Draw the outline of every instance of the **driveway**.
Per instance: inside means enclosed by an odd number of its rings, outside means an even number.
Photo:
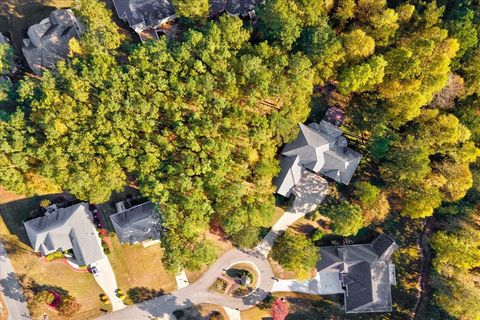
[[[168,318],[176,310],[203,303],[208,303],[220,305],[241,311],[251,308],[264,299],[271,290],[274,282],[273,278],[273,274],[269,264],[265,257],[256,251],[242,251],[237,249],[233,249],[221,256],[199,280],[187,287],[178,290],[172,293],[146,301],[124,309],[114,313],[108,313],[98,319],[110,319],[119,320]],[[231,265],[240,262],[250,262],[255,264],[259,271],[260,275],[260,282],[258,287],[254,292],[247,296],[242,298],[237,298],[220,294],[209,292],[209,288],[223,271]]]
[[[289,227],[308,213],[313,211],[323,200],[328,192],[328,182],[319,175],[305,170],[303,171],[301,180],[297,186],[295,186],[293,192],[295,196],[295,199],[291,209],[285,212],[273,226],[261,242],[257,245],[256,250],[266,257],[267,257],[277,237]]]
[[[218,259],[206,272],[200,279],[186,287],[177,290],[169,294],[162,296],[128,307],[116,312],[103,315],[97,319],[108,320],[158,319],[171,319],[173,311],[204,303],[214,304],[240,311],[250,309],[265,298],[274,288],[275,282],[273,272],[267,260],[268,253],[279,234],[316,207],[324,198],[327,192],[327,181],[316,174],[306,174],[296,189],[296,198],[292,209],[282,215],[259,245],[255,249],[245,251],[237,249],[230,250]],[[209,292],[209,288],[222,273],[233,263],[253,263],[257,268],[260,275],[258,287],[254,292],[242,298],[238,298]],[[298,288],[298,283],[291,283],[287,284]]]
[[[272,289],[272,292],[291,292],[304,293],[316,295],[326,295],[344,293],[345,291],[343,290],[339,272],[321,272],[323,273],[318,273],[314,279],[303,281],[299,281],[294,279],[290,280],[280,280],[276,281]]]
[[[7,310],[8,308],[9,315],[8,320],[13,320],[30,319],[28,307],[20,285],[12,267],[2,243],[0,241],[0,294],[2,294]]]
[[[122,309],[126,307],[122,301],[122,300],[117,297],[115,292],[118,288],[114,272],[110,263],[106,256],[100,260],[95,263],[100,274],[94,277],[98,284],[109,298],[112,306],[112,311],[117,311]]]

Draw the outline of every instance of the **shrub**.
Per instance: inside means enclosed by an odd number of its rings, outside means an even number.
[[[213,311],[209,318],[209,320],[224,320],[225,318],[221,313],[217,311]]]
[[[55,297],[53,293],[46,290],[44,290],[37,293],[35,298],[38,299],[39,302],[45,303],[50,305],[55,299]]]
[[[62,300],[57,309],[60,316],[66,317],[70,317],[80,309],[80,305],[76,300],[75,298],[69,295],[65,295],[67,296],[62,297]]]
[[[51,203],[49,199],[42,199],[40,202],[40,207],[43,208],[47,208],[50,204]]]
[[[250,226],[243,229],[237,233],[232,236],[233,241],[238,247],[243,248],[252,248],[259,242],[260,238],[260,230],[258,227],[254,227]]]
[[[323,231],[320,229],[316,229],[314,233],[313,232],[311,239],[312,237],[312,241],[317,241],[321,240],[324,236],[325,235]]]
[[[110,253],[110,249],[107,247],[106,246],[103,250],[106,255],[109,255]]]
[[[63,252],[61,251],[56,251],[52,253],[47,255],[46,258],[47,261],[51,261],[56,259],[63,258],[64,256]]]
[[[248,272],[247,275],[250,280],[250,283],[253,284],[254,282],[254,277],[252,273]]]
[[[159,291],[152,289],[144,287],[136,287],[129,289],[127,292],[128,297],[135,303],[137,303],[154,298],[160,296],[164,294],[163,290],[159,290]]]

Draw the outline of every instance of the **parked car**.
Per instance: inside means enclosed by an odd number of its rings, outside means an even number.
[[[99,272],[95,264],[91,264],[90,267],[90,269],[92,273],[95,277],[98,277],[99,273]]]

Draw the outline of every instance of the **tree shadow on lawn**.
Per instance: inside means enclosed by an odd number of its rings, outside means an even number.
[[[26,302],[26,300],[23,294],[22,289],[19,285],[19,283],[15,273],[11,272],[9,272],[6,278],[0,279],[0,287],[2,288],[2,292],[1,292],[4,296],[19,302]]]
[[[41,214],[40,205],[41,200],[46,199],[52,200],[60,194],[51,194],[49,195],[32,197],[28,198],[20,199],[1,204],[0,205],[0,214],[10,234],[17,236],[20,241],[30,246],[30,242],[24,226],[23,222],[40,215]]]

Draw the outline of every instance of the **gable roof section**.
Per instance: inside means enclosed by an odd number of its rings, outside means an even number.
[[[284,179],[290,178],[284,173],[293,170],[293,166],[297,165],[310,170],[316,173],[320,173],[335,180],[348,185],[361,159],[361,154],[347,147],[348,143],[341,130],[334,125],[322,120],[319,124],[313,123],[307,126],[303,124],[299,124],[300,130],[297,139],[286,145],[282,151],[281,167],[282,169],[280,175],[275,181],[277,188],[277,193],[286,196],[290,196],[291,190],[285,190],[285,186],[293,187],[297,182],[292,186],[291,179],[285,182]],[[298,158],[298,161],[293,161],[288,158]]]
[[[58,9],[51,12],[50,16],[37,24],[30,26],[27,32],[28,38],[24,39],[24,44],[22,51],[31,70],[37,75],[41,75],[44,69],[55,69],[58,61],[67,58],[69,51],[69,42],[72,38],[80,36],[80,27],[72,11],[67,9]]]
[[[119,17],[127,22],[131,28],[133,28],[137,32],[152,28],[157,28],[162,24],[175,17],[175,10],[171,1],[167,0],[113,0],[115,8]]]
[[[103,258],[104,256],[98,237],[97,233],[93,224],[91,214],[86,203],[81,203],[65,208],[56,209],[51,213],[47,215],[24,222],[27,233],[33,249],[36,252],[40,252],[45,255],[58,250],[64,251],[72,249],[76,258],[80,264],[88,265]]]
[[[390,267],[389,269],[391,255],[398,247],[394,241],[385,234],[381,234],[370,244],[361,244],[355,245],[320,247],[321,258],[317,266],[317,270],[321,273],[330,273],[334,271],[338,272],[342,280],[342,284],[345,290],[344,297],[344,306],[347,313],[372,312],[376,312],[391,311],[392,305],[391,298]]]
[[[134,206],[126,210],[110,216],[116,232],[119,238],[121,243],[131,242],[131,244],[149,239],[160,239],[160,218],[152,202],[148,201],[139,205]]]
[[[289,196],[294,186],[299,183],[302,175],[302,168],[299,164],[299,156],[286,157],[285,160],[281,162],[281,171],[279,175],[276,179],[278,182],[278,188],[277,193],[287,197]]]

